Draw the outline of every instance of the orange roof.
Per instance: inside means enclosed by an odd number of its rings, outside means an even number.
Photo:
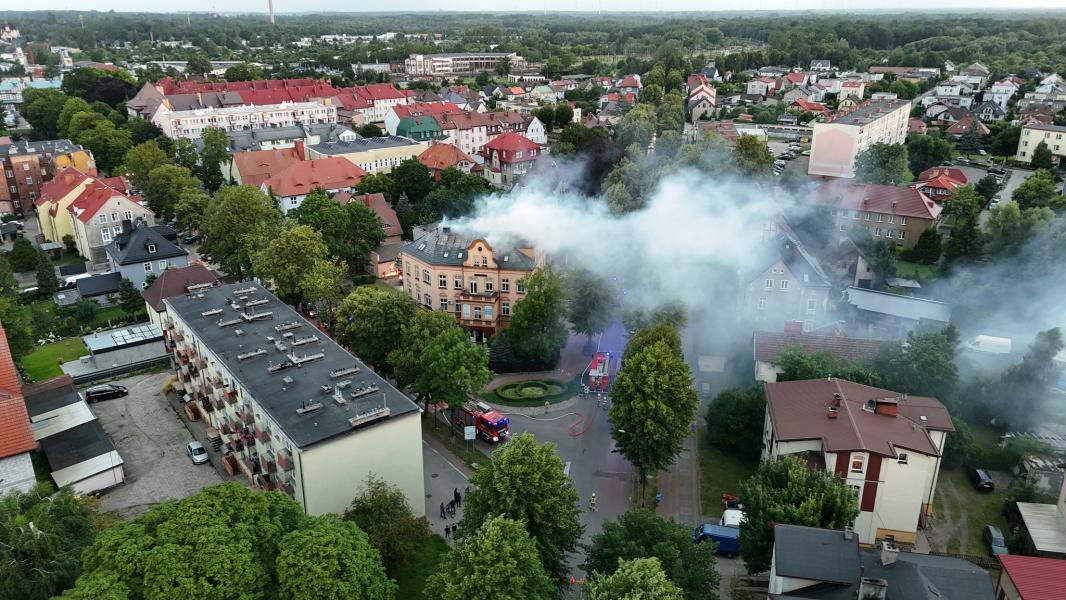
[[[929,188],[938,189],[943,189],[949,191],[959,187],[963,187],[964,184],[945,175],[939,175],[930,179],[918,182],[914,186],[915,188],[924,190]]]
[[[806,111],[817,112],[823,112],[827,111],[827,107],[821,103],[809,101],[801,98],[794,101],[791,105],[798,107]]]
[[[111,187],[102,180],[96,179],[89,182],[76,199],[66,209],[83,222],[89,222],[94,215],[112,198],[125,198],[131,200],[126,194]]]
[[[355,195],[340,193],[333,198],[344,204],[354,201],[362,204],[373,212],[381,220],[385,237],[402,236],[403,231],[397,215],[382,193]]]
[[[445,143],[439,143],[431,146],[417,157],[421,163],[431,170],[441,170],[453,167],[463,161],[473,163],[474,161],[466,154],[453,145]]]
[[[90,176],[73,167],[66,167],[50,181],[41,187],[41,194],[37,199],[36,204],[39,206],[47,202],[54,202],[64,197],[68,194],[82,182],[89,178]]]
[[[35,450],[36,446],[30,427],[30,422],[17,373],[2,324],[0,324],[0,459]]]
[[[263,182],[276,196],[287,197],[306,195],[317,187],[329,191],[353,187],[367,174],[362,168],[342,157],[329,157],[320,159],[293,162],[280,172],[271,176]]]
[[[961,168],[953,167],[942,167],[938,166],[929,168],[919,174],[917,181],[927,181],[935,178],[939,176],[945,176],[964,185],[968,183],[968,178]]]
[[[398,117],[402,118],[410,116],[429,115],[438,115],[446,113],[459,113],[463,112],[458,106],[451,102],[425,102],[406,105],[396,105],[391,108]]]
[[[302,160],[295,148],[240,152],[233,154],[233,160],[241,179],[241,184],[259,186],[270,177],[282,171],[294,162]]]

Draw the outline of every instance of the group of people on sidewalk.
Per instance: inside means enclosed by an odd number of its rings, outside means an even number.
[[[453,499],[447,503],[441,502],[440,507],[440,518],[445,520],[450,517],[454,518],[457,509],[461,508],[464,495],[456,487],[453,491]],[[457,530],[457,525],[453,523],[445,526],[445,539],[450,541],[452,536]],[[469,487],[467,487],[464,493],[469,493]]]

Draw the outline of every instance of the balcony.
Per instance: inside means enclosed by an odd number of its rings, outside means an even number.
[[[216,409],[207,397],[200,399],[199,403],[201,408],[204,412],[212,412]]]
[[[269,443],[271,436],[269,429],[265,427],[261,424],[256,424],[254,430],[254,435],[255,439],[261,443]]]
[[[257,477],[257,483],[259,487],[266,491],[270,491],[276,489],[276,482],[274,477],[268,473],[263,473]]]
[[[224,397],[226,404],[231,405],[236,404],[237,400],[237,394],[236,390],[229,390],[225,392]]]
[[[272,473],[276,472],[276,465],[272,453],[268,453],[260,456],[261,469],[265,473]]]
[[[287,450],[280,450],[277,455],[277,464],[280,469],[287,471],[294,471],[294,461],[291,452]]]
[[[490,291],[472,292],[467,289],[458,295],[461,300],[474,301],[491,302],[499,297],[499,292],[495,291]]]
[[[255,422],[253,413],[249,409],[245,409],[239,413],[239,418],[241,422],[247,425],[251,425]]]

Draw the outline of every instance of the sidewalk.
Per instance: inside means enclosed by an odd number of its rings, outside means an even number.
[[[701,517],[699,492],[697,441],[695,431],[685,438],[681,452],[669,469],[658,474],[655,480],[649,479],[649,487],[656,486],[659,491],[663,493],[663,499],[657,508],[657,513],[664,518],[672,519],[681,524],[694,527],[699,524]]]
[[[467,466],[439,442],[430,436],[423,436],[423,454],[425,486],[425,514],[433,532],[445,538],[445,526],[454,526],[461,521],[463,514],[462,506],[457,508],[454,515],[449,515],[442,519],[440,515],[440,506],[442,502],[446,505],[453,499],[455,490],[464,495],[470,486],[469,478],[471,473]],[[451,544],[451,537],[446,539]]]

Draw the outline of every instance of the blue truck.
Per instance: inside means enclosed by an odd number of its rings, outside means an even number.
[[[694,542],[698,543],[708,540],[714,541],[717,545],[716,552],[731,558],[740,554],[740,538],[739,540],[740,529],[733,527],[727,527],[709,523],[705,523],[694,529],[693,534]]]

